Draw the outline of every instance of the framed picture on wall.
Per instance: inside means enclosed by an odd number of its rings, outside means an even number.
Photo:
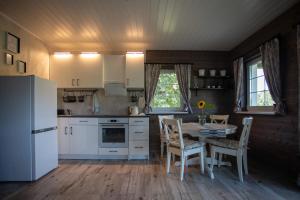
[[[26,62],[22,61],[19,60],[17,64],[17,71],[20,73],[26,73]]]
[[[6,32],[6,48],[7,50],[12,52],[15,53],[20,53],[20,38],[19,38],[16,36],[8,32]]]
[[[14,56],[12,54],[6,53],[5,53],[4,57],[5,55],[5,64],[9,65],[13,65],[14,61]]]

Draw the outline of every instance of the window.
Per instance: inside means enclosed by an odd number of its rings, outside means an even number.
[[[151,105],[153,112],[172,112],[181,111],[182,106],[181,95],[177,79],[176,74],[174,70],[166,69],[161,69],[159,78],[154,97],[153,98]]]
[[[247,107],[249,111],[254,110],[271,111],[273,110],[273,106],[274,102],[270,94],[269,89],[266,82],[263,70],[262,65],[261,57],[251,61],[246,64],[247,68],[248,90],[247,95],[248,105]]]

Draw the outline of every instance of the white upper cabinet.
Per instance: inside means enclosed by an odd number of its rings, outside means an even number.
[[[125,55],[103,55],[103,59],[104,75],[104,83],[124,83],[125,65]]]
[[[126,62],[125,79],[125,83],[127,88],[144,88],[144,54],[126,54]]]
[[[70,54],[66,55],[52,55],[50,59],[50,79],[56,81],[59,88],[103,88],[103,69],[102,56],[99,54]]]

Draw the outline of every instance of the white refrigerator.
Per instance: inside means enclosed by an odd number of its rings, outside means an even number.
[[[57,128],[57,87],[55,82],[33,76],[0,76],[0,181],[33,181],[38,179],[58,166]]]

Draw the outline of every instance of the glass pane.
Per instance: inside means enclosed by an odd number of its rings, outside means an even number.
[[[249,66],[249,74],[250,72],[249,77],[251,79],[257,77],[257,65],[255,64],[253,64]]]
[[[271,96],[269,91],[265,91],[265,106],[273,106],[274,102]]]
[[[263,76],[264,74],[262,66],[262,62],[260,61],[258,61],[257,64],[257,76]]]
[[[105,143],[125,143],[125,128],[103,128],[102,131],[103,135],[102,142]]]
[[[174,71],[169,71],[169,73],[165,73],[165,72],[160,74],[159,79],[151,106],[155,108],[180,108],[181,104],[181,96],[177,79],[176,75]]]
[[[265,81],[264,76],[262,77],[254,78],[250,80],[250,92],[254,92],[261,91],[265,90]]]
[[[262,91],[264,92],[255,92],[250,94],[250,106],[264,106],[264,93],[266,92]]]

